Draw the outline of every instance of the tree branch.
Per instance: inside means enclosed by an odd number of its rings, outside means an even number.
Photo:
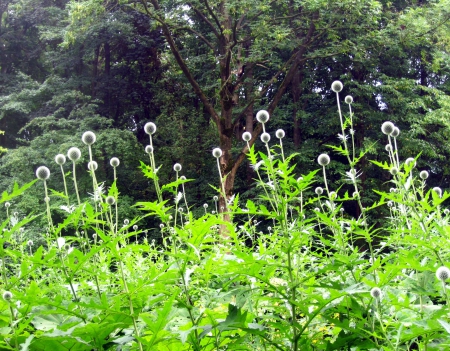
[[[178,27],[180,28],[176,28],[176,30],[184,30],[182,29],[189,31],[197,36],[209,47],[214,51],[216,51],[216,48],[200,33],[193,29],[189,27]]]
[[[192,5],[193,4],[189,2],[188,4],[201,19],[207,23],[217,38],[220,38],[221,35],[217,30],[214,25],[202,12]],[[219,27],[220,29],[220,26]]]
[[[187,65],[183,59],[180,53],[170,32],[169,28],[167,24],[163,19],[159,18],[158,21],[161,25],[162,30],[165,37],[168,43],[172,53],[181,69],[191,85],[195,93],[202,102],[204,106],[213,119],[216,124],[219,125],[220,119],[217,113],[202,90],[190,71]],[[156,11],[160,10],[159,4],[157,0],[151,0],[151,2]],[[146,6],[144,5],[148,14],[150,15],[150,12]],[[145,0],[140,1],[144,4]]]

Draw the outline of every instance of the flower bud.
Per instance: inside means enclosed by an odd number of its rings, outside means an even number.
[[[242,139],[247,142],[251,140],[252,136],[250,132],[244,132],[242,135]]]
[[[219,148],[214,148],[212,152],[213,156],[216,158],[220,158],[222,155],[222,150]]]
[[[93,132],[89,131],[86,131],[82,136],[82,142],[87,145],[92,145],[96,140],[96,136]]]
[[[275,133],[276,137],[279,139],[280,139],[284,138],[285,134],[284,130],[282,129],[278,129]]]
[[[50,176],[50,171],[47,167],[43,166],[40,166],[36,171],[36,177],[39,179],[43,180],[47,180]]]
[[[81,156],[81,152],[78,148],[74,147],[73,147],[68,150],[68,158],[74,162],[76,162]]]
[[[343,85],[341,81],[337,80],[333,82],[331,86],[332,91],[333,91],[337,93],[341,91],[342,91],[343,87]]]
[[[268,112],[265,110],[261,110],[257,112],[256,117],[257,121],[262,124],[267,123],[270,117]]]
[[[268,133],[264,132],[265,133],[262,133],[260,138],[262,142],[267,144],[270,140],[270,135]]]
[[[110,159],[110,165],[114,168],[118,167],[120,164],[120,160],[116,157],[114,157]]]
[[[450,271],[447,267],[443,266],[442,266],[438,268],[436,272],[436,277],[440,280],[444,282],[445,281],[450,278]]]
[[[330,162],[330,157],[326,154],[321,154],[320,156],[319,154],[317,161],[319,165],[324,166],[328,165]]]
[[[62,165],[65,164],[66,160],[66,159],[65,155],[61,154],[59,154],[55,156],[55,161],[58,165]]]
[[[145,133],[149,135],[151,135],[155,133],[156,131],[156,126],[153,122],[149,122],[145,124],[144,129]]]
[[[381,127],[382,132],[386,135],[390,135],[393,131],[395,127],[395,126],[392,122],[388,121],[387,121],[383,123]]]

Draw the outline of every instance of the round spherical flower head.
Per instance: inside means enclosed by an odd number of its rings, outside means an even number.
[[[120,164],[120,160],[116,157],[114,157],[110,159],[110,165],[115,168],[116,166],[117,168]]]
[[[408,166],[412,165],[413,169],[416,165],[416,162],[414,158],[408,158],[405,160],[405,164]]]
[[[92,171],[96,171],[98,167],[98,165],[96,161],[92,161],[88,162],[88,169]]]
[[[111,206],[115,204],[115,198],[112,196],[107,196],[106,199],[106,203]]]
[[[156,131],[156,126],[153,122],[149,122],[145,124],[144,129],[145,133],[149,135],[151,135],[155,133]]]
[[[77,147],[73,147],[69,149],[67,154],[68,158],[74,162],[81,158],[81,152]]]
[[[400,132],[399,128],[398,127],[394,127],[393,131],[390,134],[391,136],[395,138],[399,136]]]
[[[186,177],[182,175],[181,177],[180,175],[180,180],[186,180]]]
[[[125,219],[124,222],[125,225],[128,225],[129,224],[129,220],[127,219]]]
[[[390,135],[393,131],[395,127],[395,126],[392,122],[388,121],[387,121],[383,123],[381,127],[382,132],[386,135]]]
[[[177,172],[181,171],[182,167],[181,164],[177,163],[175,163],[173,167],[174,171]]]
[[[5,205],[6,208],[9,208],[11,204],[8,202],[6,202]]]
[[[426,180],[429,176],[429,175],[428,171],[424,170],[420,172],[419,175],[422,180]]]
[[[353,97],[349,95],[347,95],[344,100],[346,102],[344,103],[351,104],[353,101]]]
[[[323,188],[321,187],[316,187],[315,189],[315,193],[318,195],[322,195],[323,193]]]
[[[242,135],[242,139],[247,142],[251,140],[252,136],[250,132],[244,132]]]
[[[319,154],[317,161],[319,165],[324,166],[328,165],[330,162],[330,157],[326,154],[321,154],[320,156]]]
[[[3,298],[5,301],[9,301],[11,300],[13,296],[11,292],[9,291],[5,291],[3,294]]]
[[[133,229],[135,232],[138,228],[138,225],[134,224],[136,225],[133,225]]]
[[[33,246],[33,241],[31,240],[30,239],[27,243],[28,246]]]
[[[444,209],[444,214],[447,215],[450,213],[450,210],[448,209]]]
[[[397,167],[393,167],[390,169],[390,173],[395,176],[396,175],[397,175],[399,171]]]
[[[212,155],[216,158],[220,158],[222,155],[222,150],[219,148],[214,148],[212,152]]]
[[[442,189],[438,187],[434,187],[432,190],[437,193],[437,194],[440,198],[442,195]]]
[[[62,165],[65,164],[66,160],[66,159],[65,155],[61,154],[59,154],[55,156],[55,161],[58,165]]]
[[[333,82],[331,86],[332,91],[333,91],[337,93],[341,91],[342,91],[343,87],[343,85],[341,81],[337,80]]]
[[[450,271],[447,267],[443,266],[442,266],[438,268],[436,272],[436,276],[439,280],[444,281],[445,281],[450,278]]]
[[[213,196],[213,201],[217,202],[218,200],[218,196],[214,195],[216,196]]]
[[[87,145],[92,145],[96,140],[96,136],[93,132],[89,131],[86,131],[82,136],[82,142]]]
[[[263,124],[268,122],[269,118],[270,118],[269,113],[265,110],[261,110],[257,112],[256,117],[256,118],[258,122]]]
[[[392,152],[392,150],[393,150],[391,145],[389,144],[388,143],[385,147],[385,150],[388,152]]]
[[[330,192],[329,196],[331,200],[335,200],[337,197],[337,193],[333,191],[331,192]]]
[[[204,206],[203,207],[206,209],[208,208],[208,204],[206,203],[202,205]]]
[[[382,293],[380,288],[376,287],[375,287],[371,289],[370,294],[374,299],[378,299],[380,298]]]
[[[145,148],[145,152],[148,154],[149,154],[153,153],[154,149],[151,145],[147,145]]]
[[[267,132],[265,132],[261,134],[261,138],[260,136],[262,142],[267,144],[270,140],[271,137],[270,136]]]
[[[282,129],[278,129],[275,133],[276,137],[280,139],[284,138],[285,134],[284,130]]]
[[[50,171],[47,167],[43,166],[41,166],[37,168],[36,173],[36,177],[39,179],[43,180],[47,180],[50,176]]]

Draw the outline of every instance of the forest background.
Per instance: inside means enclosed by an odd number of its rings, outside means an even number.
[[[224,150],[221,160],[222,174],[227,175],[226,193],[239,193],[242,200],[255,198],[254,173],[245,159],[246,145],[242,138],[243,131],[253,132],[251,143],[260,143],[255,115],[258,110],[267,109],[272,117],[267,127],[272,133],[279,128],[285,129],[284,148],[287,153],[296,152],[297,170],[303,174],[318,168],[315,159],[320,152],[329,152],[333,160],[329,167],[330,180],[345,191],[346,159],[327,145],[338,145],[337,133],[340,129],[331,82],[339,79],[345,84],[342,96],[353,95],[356,147],[366,153],[358,166],[364,201],[370,204],[376,197],[372,189],[389,189],[388,176],[368,161],[383,161],[380,125],[389,119],[401,129],[401,158],[420,156],[417,168],[430,171],[429,185],[448,189],[450,170],[450,102],[449,95],[450,1],[285,0],[271,1],[242,0],[224,1],[129,1],[0,0],[0,131],[0,145],[8,150],[0,157],[0,190],[10,189],[15,181],[21,185],[34,179],[36,167],[46,165],[53,172],[48,186],[62,193],[63,184],[54,156],[74,146],[82,148],[81,134],[89,129],[98,135],[93,157],[98,163],[97,177],[112,184],[113,170],[109,163],[111,156],[119,157],[118,180],[120,218],[133,218],[139,213],[132,205],[139,201],[157,199],[154,189],[139,167],[139,161],[148,159],[144,149],[149,140],[142,127],[150,120],[159,128],[153,139],[157,165],[162,165],[158,174],[163,184],[175,180],[172,164],[179,162],[183,167],[182,174],[195,181],[186,184],[186,195],[194,210],[201,213],[217,192],[210,185],[218,186],[218,176],[211,152],[216,146]],[[19,216],[45,211],[41,189],[31,188],[12,205]],[[86,166],[78,175],[79,193],[87,197],[92,185]],[[27,230],[27,238],[39,237],[46,225],[43,217],[33,222]],[[53,216],[63,218],[65,199],[52,195]],[[148,227],[150,236],[159,237],[157,225],[148,217],[142,227]],[[345,211],[358,217],[358,209],[349,202]],[[87,166],[88,154],[82,154],[82,164]]]

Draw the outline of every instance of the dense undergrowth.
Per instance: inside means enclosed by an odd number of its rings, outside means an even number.
[[[157,127],[150,122],[144,127],[151,141],[146,148],[150,159],[140,167],[156,188],[157,200],[135,204],[144,216],[156,216],[160,222],[161,242],[147,241],[147,228],[139,228],[141,217],[130,220],[116,217],[120,195],[114,181],[103,195],[95,175],[96,164],[91,155],[96,136],[91,132],[84,133],[82,139],[89,153],[94,197],[82,204],[76,185],[76,170],[81,151],[75,147],[69,150],[71,177],[65,181],[65,189],[48,190],[51,180],[49,169],[43,166],[36,171],[38,180],[1,196],[8,219],[1,224],[0,254],[1,258],[0,345],[1,350],[355,350],[448,350],[450,346],[449,299],[446,282],[449,277],[449,211],[441,206],[450,195],[425,184],[429,173],[415,169],[415,158],[401,160],[396,146],[400,131],[389,121],[381,126],[386,139],[386,162],[377,164],[391,174],[389,193],[375,190],[380,200],[364,208],[360,189],[358,163],[365,155],[355,149],[351,96],[344,98],[351,110],[343,115],[339,102],[340,82],[334,82],[332,88],[336,93],[341,124],[340,145],[332,147],[335,152],[348,159],[348,170],[345,175],[349,191],[329,183],[326,175],[330,157],[324,153],[318,157],[319,170],[303,175],[291,161],[294,155],[285,156],[282,147],[283,130],[275,131],[275,144],[265,130],[261,137],[265,149],[259,151],[249,145],[248,157],[255,171],[256,185],[261,195],[257,200],[241,203],[238,194],[220,205],[221,187],[204,208],[204,216],[195,218],[186,200],[181,165],[175,164],[176,181],[161,186],[158,179],[157,156],[151,143]],[[35,217],[18,218],[14,211],[14,199],[37,181],[42,188],[48,225],[34,242],[24,237],[24,229]],[[67,216],[60,224],[52,221],[52,199],[55,195],[67,199]],[[371,218],[382,209],[389,213],[382,225],[372,223]],[[348,203],[356,205],[358,216],[352,218],[343,208]],[[222,184],[224,180],[220,174],[221,149],[213,149],[218,162],[218,175]],[[54,159],[61,167],[63,178],[66,156],[60,154]],[[270,116],[261,110],[256,117],[264,126]],[[115,171],[121,162],[113,157],[111,164]],[[248,142],[252,136],[244,132],[243,139]]]

